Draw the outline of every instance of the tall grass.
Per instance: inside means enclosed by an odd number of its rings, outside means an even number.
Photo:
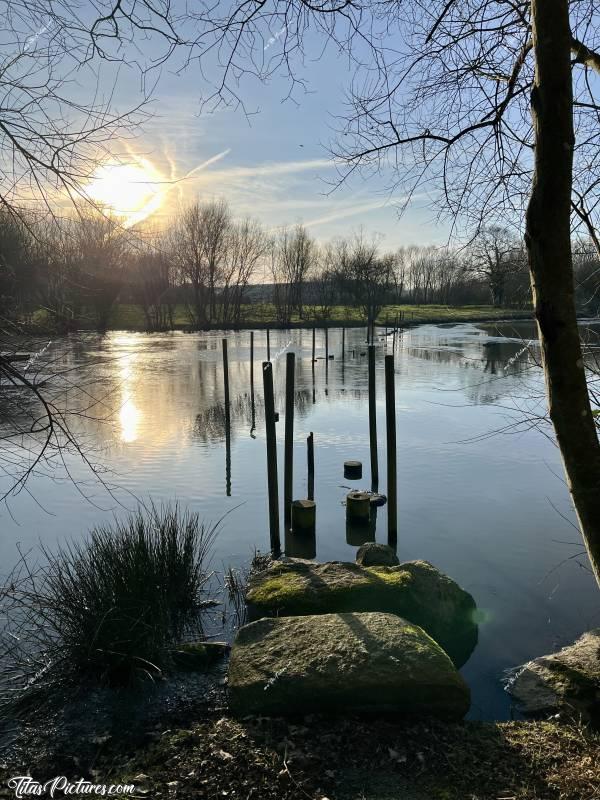
[[[0,702],[28,690],[91,680],[97,684],[124,685],[143,677],[155,677],[171,665],[170,649],[188,635],[201,636],[203,599],[209,576],[205,565],[216,533],[216,526],[205,527],[196,515],[168,506],[136,512],[124,521],[97,527],[83,543],[70,543],[51,553],[44,551],[45,565],[33,571],[25,558],[0,593],[0,614],[3,626],[0,654]]]

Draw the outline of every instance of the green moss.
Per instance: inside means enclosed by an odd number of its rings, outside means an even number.
[[[545,660],[543,666],[552,676],[549,682],[553,688],[571,693],[578,694],[590,693],[595,694],[598,689],[598,680],[595,676],[588,674],[557,659],[549,659]]]
[[[383,567],[368,567],[355,572],[349,572],[347,579],[332,584],[314,585],[307,574],[291,571],[282,565],[281,571],[258,582],[249,592],[247,598],[249,603],[263,611],[269,608],[284,609],[289,613],[304,613],[318,609],[322,613],[327,613],[354,609],[357,604],[372,606],[376,611],[381,603],[383,592],[388,602],[393,602],[397,597],[398,589],[408,587],[413,579],[409,572],[395,568]]]
[[[298,616],[310,614],[333,614],[359,612],[382,612],[395,614],[418,625],[443,647],[457,665],[461,666],[469,656],[477,640],[477,628],[473,620],[474,603],[473,598],[427,562],[416,561],[397,566],[380,566],[364,567],[350,563],[331,562],[318,565],[294,562],[278,563],[252,578],[246,598],[250,621],[267,616]]]
[[[366,570],[377,582],[382,582],[388,586],[396,588],[409,585],[413,579],[411,574],[407,571],[381,566],[367,567]]]
[[[274,604],[283,606],[286,602],[295,601],[301,598],[306,588],[306,582],[298,575],[288,573],[284,573],[269,578],[263,581],[249,593],[248,598],[254,604],[258,606],[269,605]]]

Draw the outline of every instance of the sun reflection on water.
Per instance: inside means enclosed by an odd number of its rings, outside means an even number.
[[[139,435],[139,430],[142,414],[135,402],[135,395],[133,383],[135,372],[135,362],[138,355],[134,352],[124,353],[120,360],[119,370],[120,374],[121,398],[119,414],[120,438],[122,442],[128,444],[136,441]]]

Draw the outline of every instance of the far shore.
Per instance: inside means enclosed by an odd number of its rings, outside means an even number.
[[[329,316],[321,317],[309,308],[304,318],[295,316],[288,321],[278,320],[271,308],[263,306],[248,306],[245,317],[237,321],[216,321],[194,326],[186,319],[185,310],[180,306],[176,307],[173,314],[173,324],[156,330],[147,325],[141,309],[132,305],[121,304],[114,307],[106,332],[115,331],[164,333],[169,331],[188,332],[214,331],[271,330],[339,328],[365,328],[367,323],[357,310],[338,306],[333,308]],[[376,321],[376,326],[381,334],[381,329],[404,329],[426,324],[440,324],[481,323],[511,321],[533,321],[533,311],[479,306],[464,306],[450,307],[435,305],[431,306],[388,306],[380,313]],[[97,330],[92,321],[84,320],[75,323],[69,331],[53,325],[47,317],[35,314],[32,322],[24,326],[24,332],[33,335],[56,335],[62,333],[92,332]]]

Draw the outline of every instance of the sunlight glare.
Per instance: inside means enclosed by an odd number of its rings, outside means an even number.
[[[125,227],[130,227],[142,221],[160,208],[166,192],[165,179],[148,159],[135,157],[135,160],[125,163],[106,163],[98,167],[86,191],[91,200],[108,209],[122,219]]]
[[[134,395],[133,381],[134,375],[134,365],[136,358],[136,354],[132,352],[125,354],[120,360],[121,394],[121,400],[119,414],[120,434],[120,438],[123,443],[127,444],[135,442],[138,437],[138,430],[142,415],[135,402]]]

